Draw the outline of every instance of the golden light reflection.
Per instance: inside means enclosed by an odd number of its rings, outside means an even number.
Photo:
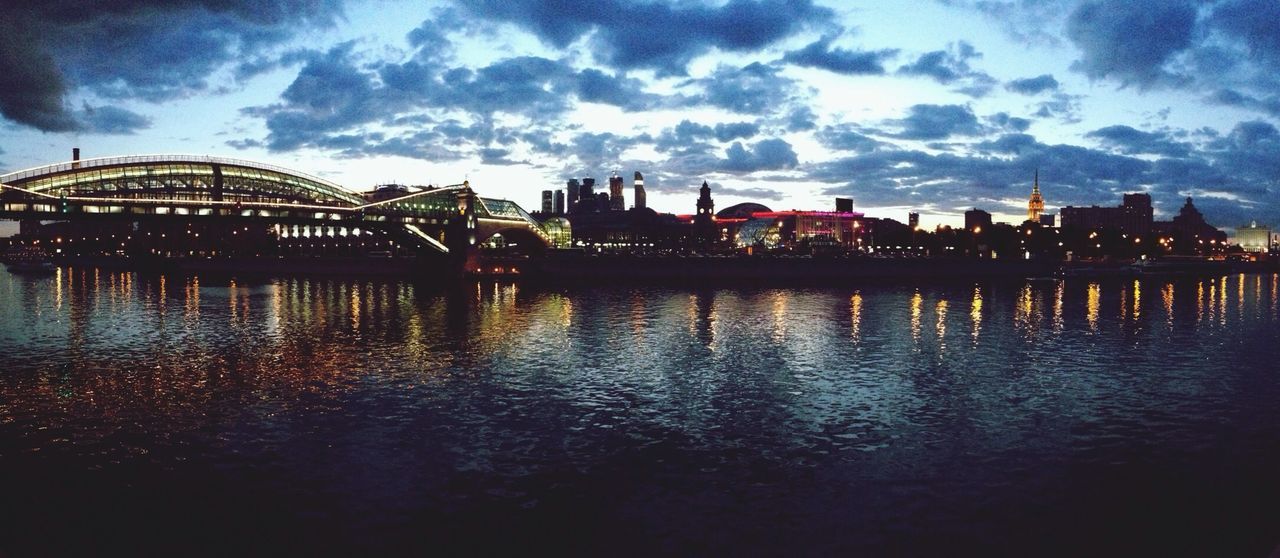
[[[912,297],[910,305],[911,318],[910,320],[911,334],[914,342],[919,343],[921,332],[921,320],[923,299],[921,293],[917,290]]]
[[[787,309],[789,300],[788,291],[782,290],[778,290],[773,292],[772,299],[773,334],[774,340],[780,340],[784,338],[786,333],[787,315]]]
[[[851,337],[855,343],[860,343],[860,331],[862,315],[862,297],[860,292],[855,292],[851,297],[850,302],[851,324]]]
[[[1054,331],[1060,331],[1064,328],[1063,309],[1065,290],[1065,281],[1058,281],[1054,292],[1053,315]]]
[[[1101,291],[1100,284],[1096,282],[1090,282],[1088,288],[1086,306],[1086,318],[1090,329],[1096,331],[1098,327],[1098,322],[1100,309]]]
[[[200,292],[199,277],[192,276],[187,282],[184,288],[185,306],[184,318],[190,321],[198,320],[200,307]]]
[[[1026,326],[1030,326],[1033,303],[1033,294],[1030,284],[1026,284],[1020,289],[1015,311],[1015,321]]]
[[[1196,321],[1198,325],[1204,318],[1206,294],[1204,281],[1199,281],[1197,284],[1197,308]]]
[[[351,322],[351,326],[353,330],[359,332],[361,325],[362,308],[361,289],[357,286],[353,286],[350,290],[350,305],[349,310]]]
[[[936,333],[938,340],[940,350],[945,350],[946,346],[945,340],[946,326],[946,319],[948,303],[944,298],[936,303],[936,313],[937,317],[936,326]]]
[[[1238,274],[1237,305],[1237,317],[1240,317],[1244,315],[1245,300],[1245,275],[1243,273]]]
[[[63,297],[63,285],[64,275],[63,268],[60,266],[55,268],[54,288],[55,304],[55,310],[61,310]]]
[[[1220,325],[1226,325],[1227,318],[1226,314],[1227,302],[1226,298],[1227,286],[1227,276],[1222,276],[1219,280],[1218,313],[1218,320]]]
[[[1170,328],[1172,328],[1174,316],[1174,297],[1175,289],[1173,283],[1170,282],[1165,284],[1162,290],[1162,300],[1166,315],[1166,325]]]
[[[970,315],[972,323],[972,336],[973,342],[976,346],[979,338],[982,325],[982,319],[983,299],[981,287],[975,286],[973,293],[971,304],[971,310]]]
[[[157,307],[162,317],[165,313],[167,298],[167,277],[163,274],[159,276],[158,283],[158,290]]]
[[[1136,278],[1133,283],[1133,302],[1132,300],[1133,308],[1132,315],[1134,320],[1136,321],[1140,318],[1141,312],[1141,282]]]

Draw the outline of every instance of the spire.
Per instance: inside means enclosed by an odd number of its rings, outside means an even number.
[[[1039,192],[1038,183],[1038,167],[1035,171],[1035,175],[1033,189],[1033,193],[1037,193]]]

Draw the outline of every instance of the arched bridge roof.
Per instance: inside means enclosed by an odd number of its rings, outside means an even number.
[[[257,197],[263,196],[307,201],[337,206],[357,206],[366,203],[361,196],[333,182],[281,167],[245,160],[199,155],[141,155],[135,156],[95,158],[36,167],[0,176],[0,182],[35,192],[53,195],[85,195],[126,196],[131,192],[140,193],[158,190],[177,191],[210,191],[217,186],[217,195]]]

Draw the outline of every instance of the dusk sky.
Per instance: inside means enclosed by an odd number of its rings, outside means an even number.
[[[1211,223],[1228,229],[1251,221],[1280,225],[1280,203],[1274,191],[1280,172],[1280,5],[1276,0],[1174,1],[1022,1],[834,2],[801,0],[645,1],[608,0],[425,2],[206,0],[83,3],[57,0],[17,0],[0,20],[0,172],[65,161],[77,145],[87,157],[158,153],[208,154],[272,163],[363,190],[380,183],[451,184],[467,179],[484,196],[509,198],[536,210],[541,190],[562,187],[569,177],[605,178],[616,169],[626,177],[628,206],[632,172],[644,172],[651,208],[691,214],[701,181],[710,182],[718,208],[755,200],[776,209],[830,209],[836,196],[850,197],[868,215],[905,220],[909,209],[922,212],[922,225],[960,224],[963,209],[983,207],[1004,221],[1021,222],[1036,168],[1049,212],[1065,205],[1117,205],[1124,192],[1148,191],[1165,220],[1191,195]]]

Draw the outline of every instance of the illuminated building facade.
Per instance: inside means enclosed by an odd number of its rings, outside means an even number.
[[[270,165],[234,159],[185,155],[154,155],[77,160],[10,173],[0,177],[0,218],[21,221],[23,237],[49,245],[53,256],[102,256],[135,258],[309,256],[334,256],[447,254],[464,255],[481,241],[497,234],[527,235],[519,241],[528,246],[546,243],[545,232],[513,201],[479,198],[467,183],[443,187],[388,184],[360,194],[328,181]]]
[[[1027,220],[1033,223],[1039,223],[1042,214],[1044,210],[1044,202],[1038,186],[1038,169],[1034,176],[1033,190],[1030,196],[1028,204],[1028,215]]]
[[[1266,252],[1270,250],[1272,245],[1272,232],[1271,227],[1259,226],[1255,220],[1248,225],[1237,228],[1235,238],[1235,243],[1239,245],[1242,249],[1248,252]]]

